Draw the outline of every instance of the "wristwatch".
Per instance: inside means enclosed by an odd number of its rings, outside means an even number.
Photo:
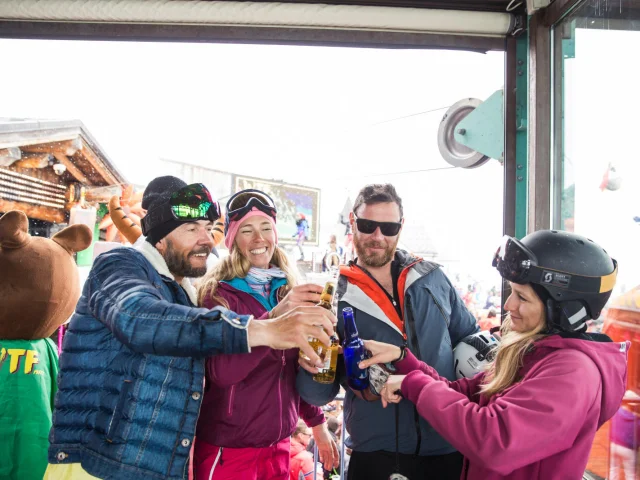
[[[401,353],[398,359],[394,360],[394,363],[401,361],[406,357],[406,345],[403,345],[399,347],[401,351]]]

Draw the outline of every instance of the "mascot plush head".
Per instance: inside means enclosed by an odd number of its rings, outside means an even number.
[[[92,239],[92,233],[86,225],[74,225],[61,230],[50,239],[31,236],[28,232],[28,220],[25,214],[19,211],[11,211],[0,217],[0,306],[0,339],[38,339],[50,336],[58,326],[64,323],[73,313],[80,294],[79,276],[72,254],[90,247]]]

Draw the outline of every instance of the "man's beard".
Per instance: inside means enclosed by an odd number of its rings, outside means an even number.
[[[201,277],[206,274],[207,269],[206,265],[202,267],[193,267],[190,262],[190,256],[201,253],[206,253],[207,257],[212,251],[206,247],[198,248],[186,253],[182,253],[176,250],[170,240],[167,240],[167,244],[163,256],[169,270],[174,276],[181,277],[196,278]]]
[[[358,259],[364,266],[377,268],[384,266],[393,260],[396,247],[400,238],[398,236],[394,243],[383,243],[375,241],[362,239],[359,232],[354,231],[353,240]],[[369,248],[374,247],[386,249],[382,252],[378,252],[367,255],[366,250],[367,246]]]

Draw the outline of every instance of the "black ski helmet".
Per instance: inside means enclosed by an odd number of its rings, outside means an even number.
[[[540,230],[526,236],[520,241],[506,235],[493,260],[493,265],[506,280],[520,284],[531,284],[534,289],[545,305],[548,325],[551,330],[560,330],[568,332],[580,332],[586,330],[586,320],[597,319],[610,296],[616,280],[617,272],[617,262],[609,256],[605,250],[588,238],[572,233],[562,231]]]

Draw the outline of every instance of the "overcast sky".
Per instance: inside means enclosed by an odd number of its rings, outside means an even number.
[[[0,93],[0,117],[81,119],[128,180],[143,185],[166,169],[160,157],[258,177],[278,179],[322,189],[321,242],[341,229],[334,223],[348,194],[352,199],[362,184],[391,181],[404,199],[407,225],[424,229],[441,255],[439,259],[455,269],[494,284],[498,279],[489,263],[502,232],[502,167],[494,160],[474,170],[447,169],[435,143],[438,126],[447,106],[465,97],[484,99],[504,86],[503,52],[485,54],[429,50],[394,50],[238,45],[0,40],[4,71]],[[620,262],[620,288],[631,288],[640,282],[640,226],[631,220],[640,214],[640,163],[637,151],[638,73],[634,55],[640,43],[640,32],[576,30],[576,58],[566,60],[565,83],[565,152],[569,166],[565,183],[576,184],[576,230],[603,244]],[[609,161],[623,178],[621,190],[601,192],[598,187]]]
[[[0,93],[1,117],[80,119],[129,181],[142,185],[163,172],[165,158],[255,176],[322,188],[321,242],[340,229],[334,223],[347,195],[353,196],[366,183],[392,181],[405,201],[406,223],[424,228],[445,261],[464,272],[498,282],[489,262],[502,233],[502,168],[495,159],[477,170],[441,169],[448,166],[437,151],[437,128],[448,106],[469,96],[484,100],[504,85],[503,52],[477,53],[428,50],[395,50],[237,45],[0,40],[3,63],[15,75],[4,75]],[[434,112],[398,119],[430,110]]]
[[[633,221],[634,216],[640,216],[640,155],[638,151],[638,113],[640,109],[640,97],[637,92],[640,81],[637,62],[628,62],[629,57],[636,55],[640,44],[640,31],[592,30],[576,29],[576,58],[566,60],[565,83],[565,157],[568,168],[567,184],[574,182],[576,194],[575,225],[576,232],[586,236],[601,244],[619,263],[618,283],[615,291],[619,294],[640,284],[640,223]],[[600,183],[610,163],[622,181],[617,191],[600,190]]]

